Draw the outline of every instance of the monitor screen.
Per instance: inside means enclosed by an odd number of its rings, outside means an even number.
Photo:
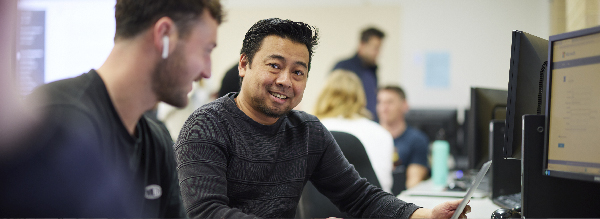
[[[469,117],[466,121],[468,122],[467,127],[468,136],[467,143],[469,165],[469,169],[480,169],[483,164],[489,160],[489,140],[490,120],[505,120],[506,112],[507,91],[505,90],[490,89],[486,88],[471,88],[471,107],[468,115]]]
[[[505,158],[521,158],[521,125],[522,116],[526,114],[541,114],[542,109],[544,102],[542,97],[544,88],[543,81],[546,71],[548,48],[548,41],[538,37],[522,31],[514,30],[512,34],[511,56],[510,63],[508,91],[503,154]]]
[[[549,56],[550,64],[548,72],[546,110],[546,125],[544,161],[545,175],[596,182],[600,182],[600,88],[598,84],[600,80],[600,26],[587,29],[551,36],[549,44]]]
[[[459,151],[457,144],[457,132],[458,130],[457,109],[411,109],[405,116],[407,125],[420,130],[426,134],[430,141],[439,140],[445,140],[449,142],[450,146],[450,153],[455,156]]]

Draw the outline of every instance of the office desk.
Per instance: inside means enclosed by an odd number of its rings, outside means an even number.
[[[411,195],[411,192],[416,191],[434,191],[436,190],[431,179],[419,183],[420,184],[408,190],[404,191],[396,197],[404,201],[416,204],[425,208],[432,208],[443,202],[457,200],[462,198],[454,197],[449,197],[421,196]],[[493,203],[489,197],[475,197],[475,196],[471,198],[469,205],[471,206],[471,213],[467,214],[467,218],[490,218],[493,211],[497,210],[501,207]]]

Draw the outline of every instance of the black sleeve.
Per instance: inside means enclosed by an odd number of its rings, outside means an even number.
[[[156,144],[161,147],[160,150],[164,152],[162,156],[164,160],[163,168],[165,168],[165,178],[160,180],[164,181],[164,185],[168,185],[165,195],[164,204],[161,204],[161,209],[160,216],[166,218],[187,218],[183,206],[183,204],[180,193],[180,188],[178,183],[177,172],[175,157],[173,150],[173,146],[174,144],[168,131],[163,123],[150,117],[145,117],[148,123],[156,140],[157,140]]]
[[[400,200],[391,194],[385,192],[379,188],[368,183],[365,179],[360,177],[358,173],[354,168],[346,159],[330,133],[326,131],[324,142],[326,149],[321,159],[310,180],[320,192],[326,196],[337,206],[343,211],[348,213],[351,217],[364,218],[409,218],[412,213],[420,207]]]
[[[171,150],[168,150],[167,156],[171,158],[167,160],[169,170],[168,171],[169,175],[167,181],[169,179],[170,183],[168,194],[169,194],[167,206],[167,209],[165,213],[165,218],[188,218],[184,210],[179,184],[177,176],[176,164],[174,158],[174,154],[171,146]]]
[[[207,113],[202,113],[197,111],[188,118],[181,131],[180,136],[175,146],[175,152],[182,198],[187,214],[191,218],[255,218],[255,216],[243,213],[240,209],[230,208],[227,193],[227,182],[226,175],[228,162],[227,139],[226,132],[221,129],[221,125],[214,116]]]

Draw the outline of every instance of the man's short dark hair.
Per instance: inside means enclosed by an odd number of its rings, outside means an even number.
[[[121,38],[125,39],[133,37],[142,32],[148,28],[161,18],[166,16],[172,19],[177,26],[179,35],[183,37],[187,36],[191,28],[189,27],[204,13],[204,9],[207,9],[211,16],[220,24],[222,20],[223,14],[220,2],[217,0],[117,0],[115,7],[116,30],[115,35],[115,39]]]
[[[274,35],[299,43],[306,45],[309,53],[309,58],[308,69],[310,70],[313,51],[313,47],[318,44],[318,29],[303,22],[296,22],[289,20],[284,20],[277,18],[270,18],[268,19],[260,20],[249,29],[245,36],[240,54],[245,54],[248,59],[248,64],[251,64],[254,56],[261,46],[263,39],[268,36]]]
[[[398,86],[389,85],[380,88],[379,91],[384,90],[391,91],[397,93],[403,100],[407,100],[406,99],[405,93],[402,88]]]
[[[361,36],[361,41],[362,43],[366,43],[371,37],[376,37],[380,39],[383,39],[385,36],[385,34],[377,28],[371,27],[362,31]]]

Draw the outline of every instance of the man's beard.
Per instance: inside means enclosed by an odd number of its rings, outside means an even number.
[[[162,101],[173,106],[181,108],[186,106],[188,102],[187,93],[182,84],[178,84],[178,76],[184,74],[185,68],[185,61],[182,54],[182,46],[177,46],[173,53],[167,59],[163,59],[157,64],[153,73],[153,79],[152,84],[153,90],[159,101]]]
[[[280,112],[277,112],[276,109],[272,109],[267,106],[266,101],[268,101],[263,98],[257,97],[252,96],[254,97],[251,97],[251,101],[259,111],[269,117],[274,118],[279,118],[283,116],[288,114],[293,108],[290,106],[284,110]]]

